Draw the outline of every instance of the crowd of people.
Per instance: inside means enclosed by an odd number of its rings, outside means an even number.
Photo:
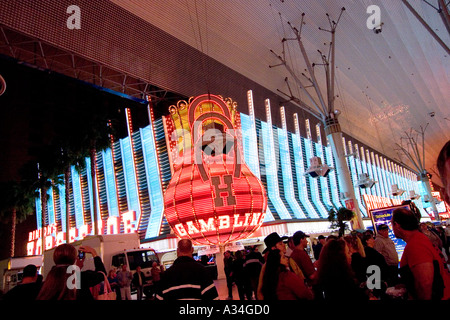
[[[411,210],[400,208],[394,210],[390,224],[377,225],[376,234],[372,230],[354,231],[341,237],[333,235],[319,236],[314,244],[308,240],[310,236],[301,231],[295,232],[291,237],[281,236],[275,232],[264,238],[265,250],[260,254],[256,245],[235,252],[225,251],[224,256],[224,269],[228,291],[228,299],[233,299],[233,286],[237,286],[238,300],[314,300],[327,301],[354,300],[358,301],[371,300],[409,299],[442,300],[450,299],[450,274],[448,268],[447,237],[431,224],[421,223]],[[81,271],[80,276],[80,287],[67,286],[71,273],[67,272],[69,266],[83,267],[83,260],[78,257],[76,248],[69,244],[62,244],[55,249],[53,258],[55,263],[44,282],[38,274],[36,266],[30,265],[24,269],[22,283],[11,290],[4,296],[3,300],[95,300],[100,292],[104,292],[105,267],[94,249],[86,246],[79,249],[93,256],[95,270]],[[205,300],[218,299],[219,295],[211,274],[203,264],[193,259],[193,243],[188,239],[183,239],[178,242],[177,258],[168,270],[162,271],[157,262],[153,263],[152,272],[155,298],[159,300],[188,299],[200,299]],[[143,288],[146,278],[139,266],[133,275],[125,265],[117,273],[115,269],[109,271],[107,279],[119,300],[131,300],[130,285],[136,288],[138,301],[143,299]],[[407,242],[400,262],[394,243],[389,236],[390,229],[399,238]]]
[[[14,287],[5,294],[1,299],[6,301],[39,300],[73,300],[90,301],[99,299],[99,295],[105,293],[105,280],[109,283],[111,290],[116,293],[116,300],[132,300],[131,293],[131,286],[136,289],[137,300],[142,300],[144,296],[143,291],[144,286],[149,280],[141,270],[141,266],[137,266],[136,271],[132,274],[128,269],[126,265],[122,265],[118,272],[113,266],[107,275],[103,262],[94,249],[88,246],[82,246],[77,250],[72,244],[63,244],[56,247],[53,256],[54,265],[43,282],[43,276],[39,274],[36,266],[31,264],[26,266],[23,271],[23,278],[20,284]],[[154,262],[151,270],[153,283],[153,292],[158,285],[162,269],[157,262]],[[90,270],[80,271],[83,267],[85,259],[78,255],[79,250],[92,256],[94,263],[94,270]],[[73,278],[75,274],[70,266],[76,266],[80,272],[78,278]]]
[[[395,209],[389,226],[385,224],[378,225],[377,230],[353,231],[341,237],[333,235],[318,237],[317,243],[312,245],[308,253],[308,235],[301,231],[295,232],[292,237],[281,237],[276,233],[269,234],[264,240],[266,246],[260,264],[258,288],[254,296],[241,294],[248,283],[241,280],[242,253],[238,251],[234,260],[228,252],[225,256],[224,262],[229,294],[229,299],[233,299],[231,287],[235,275],[238,275],[235,282],[239,293],[239,299],[278,300],[311,300],[334,301],[351,299],[360,300],[422,299],[431,300],[450,299],[450,275],[447,263],[449,263],[444,245],[436,246],[437,239],[443,243],[448,242],[445,234],[440,233],[433,224],[421,223],[411,210]],[[397,238],[402,239],[407,243],[400,262],[395,244],[388,235],[390,227]]]

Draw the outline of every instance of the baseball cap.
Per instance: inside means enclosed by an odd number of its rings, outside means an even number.
[[[309,237],[309,235],[307,235],[302,231],[298,230],[300,231],[295,232],[293,236],[293,239],[294,245],[298,245],[300,242],[300,240],[306,238],[304,237]]]

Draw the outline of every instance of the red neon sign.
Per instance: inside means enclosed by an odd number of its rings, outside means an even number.
[[[135,223],[136,219],[136,211],[128,211],[121,214],[121,217],[110,216],[106,221],[100,219],[98,222],[98,234],[102,234],[103,228],[106,222],[106,234],[119,234],[122,226],[123,226],[123,233],[131,233],[136,232],[137,228]],[[66,242],[66,232],[62,231],[58,232],[56,223],[48,226],[44,227],[44,239],[45,251]],[[42,254],[42,243],[41,238],[42,232],[41,228],[30,232],[27,245],[27,255],[38,255]],[[92,233],[92,229],[91,225],[85,224],[78,228],[69,228],[69,240],[71,243],[84,238]]]
[[[175,136],[176,141],[182,141],[183,145],[177,147],[177,159],[173,163],[173,175],[164,196],[165,214],[167,221],[177,235],[182,238],[190,237],[194,243],[207,245],[218,244],[223,244],[248,237],[260,227],[263,221],[267,204],[267,200],[265,190],[261,182],[250,170],[243,160],[242,152],[239,143],[238,135],[233,124],[230,110],[232,103],[227,104],[221,97],[212,95],[202,95],[191,100],[187,110],[178,112],[176,107],[172,110],[178,119],[172,123],[172,127],[190,128],[190,134],[183,133],[183,140]],[[186,142],[186,136],[190,136],[191,141]]]

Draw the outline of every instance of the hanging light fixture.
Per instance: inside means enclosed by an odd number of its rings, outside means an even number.
[[[409,192],[409,196],[411,200],[416,200],[420,198],[421,196],[417,194],[416,194],[414,190],[410,190]]]
[[[305,173],[306,177],[308,175],[312,177],[313,178],[317,178],[321,176],[326,177],[333,168],[332,168],[325,164],[322,164],[322,159],[319,157],[313,157],[309,159],[311,164],[310,166]]]
[[[401,196],[405,191],[406,190],[399,189],[397,184],[393,184],[391,187],[391,194],[394,196]]]
[[[369,178],[369,176],[367,173],[363,173],[358,175],[358,181],[357,183],[360,188],[369,188],[369,189],[374,186],[377,181],[372,180],[374,179]]]

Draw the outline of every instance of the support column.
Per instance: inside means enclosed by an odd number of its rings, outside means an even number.
[[[419,177],[420,180],[423,185],[424,188],[430,200],[430,202],[436,221],[440,221],[440,219],[439,214],[437,209],[436,204],[432,195],[431,184],[430,186],[430,181],[426,173],[422,173]]]
[[[354,203],[351,209],[355,214],[355,218],[351,220],[352,229],[355,230],[364,228],[364,226],[361,214],[355,194],[347,162],[346,162],[344,150],[342,142],[342,133],[340,125],[337,119],[337,115],[332,114],[335,117],[327,117],[325,121],[325,132],[332,148],[335,161],[336,171],[341,191],[346,195],[345,200]]]
[[[217,278],[218,280],[222,279],[226,279],[226,277],[224,269],[224,246],[219,246],[220,250],[219,252],[214,255],[216,255],[216,259],[217,273],[218,274]]]

